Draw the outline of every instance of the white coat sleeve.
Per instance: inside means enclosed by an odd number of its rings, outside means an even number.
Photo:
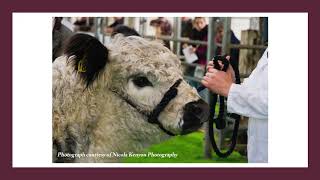
[[[266,52],[258,64],[256,68],[252,73],[249,78],[246,79],[241,85],[237,84],[232,84],[232,85],[229,91],[227,105],[228,112],[235,113],[244,116],[252,118],[261,119],[268,119],[268,65]]]
[[[244,116],[259,119],[267,119],[268,117],[268,102],[267,91],[244,86],[236,84],[233,84],[230,90],[228,98],[228,112],[235,113]]]

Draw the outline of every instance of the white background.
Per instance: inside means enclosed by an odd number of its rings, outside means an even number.
[[[186,15],[186,13],[171,14],[122,13],[118,14],[94,13],[89,14],[83,13],[13,13],[13,20],[13,145],[13,167],[113,167],[234,167],[308,167],[308,65],[308,13],[303,13],[199,13]],[[111,16],[131,16],[135,17],[144,16],[203,16],[254,17],[265,16],[269,17],[269,164],[240,164],[236,163],[228,164],[221,163],[189,164],[120,164],[116,163],[108,164],[51,164],[52,152],[52,126],[51,122],[52,114],[52,60],[51,49],[52,39],[51,35],[52,27],[51,18],[55,16],[98,16],[102,17]]]

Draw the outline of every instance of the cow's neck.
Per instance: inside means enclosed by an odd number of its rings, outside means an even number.
[[[119,97],[109,90],[108,92],[104,92],[103,102],[102,107],[103,105],[101,116],[93,132],[93,137],[91,141],[91,145],[89,151],[97,153],[108,153],[113,152],[118,153],[129,152],[133,152],[135,153],[144,151],[143,149],[153,144],[156,144],[168,138],[169,136],[159,129],[157,125],[148,123],[145,116],[141,114],[135,109]],[[99,146],[99,149],[94,148]]]

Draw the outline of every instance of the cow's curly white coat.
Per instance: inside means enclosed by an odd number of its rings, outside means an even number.
[[[72,138],[76,146],[75,153],[84,153],[88,154],[99,153],[106,154],[112,152],[139,152],[149,145],[161,142],[169,137],[156,125],[147,122],[147,117],[128,104],[120,97],[125,97],[137,105],[137,108],[144,111],[151,112],[160,101],[164,94],[177,79],[182,79],[183,75],[180,66],[180,61],[173,53],[158,42],[149,41],[139,37],[116,35],[108,47],[109,53],[109,58],[105,67],[94,82],[90,88],[86,89],[77,72],[74,71],[71,63],[67,63],[67,57],[63,56],[56,59],[53,65],[53,139],[59,143],[62,147],[66,146],[66,139]],[[177,134],[180,133],[182,124],[183,107],[186,103],[199,100],[199,96],[195,89],[190,86],[184,81],[178,86],[178,93],[177,97],[173,99],[159,116],[159,120],[166,129]],[[137,74],[143,74],[153,83],[153,87],[138,88],[132,82],[131,76]],[[78,158],[75,162],[101,162],[118,161],[119,159],[115,157],[113,158]]]

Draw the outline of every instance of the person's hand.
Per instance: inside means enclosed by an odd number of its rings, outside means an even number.
[[[210,62],[208,65],[206,74],[203,78],[201,82],[201,83],[211,91],[212,91],[220,95],[227,97],[229,93],[230,88],[234,81],[234,72],[230,64],[226,72],[221,71],[214,69],[214,64]],[[227,57],[228,61],[230,58],[228,55]],[[219,65],[223,66],[222,64]]]
[[[208,63],[206,68],[207,70],[208,73],[211,68],[211,70],[214,69],[214,65],[213,61],[209,61],[209,63]],[[235,76],[235,72],[234,72],[233,68],[229,62],[229,66],[228,70],[231,71],[232,76],[233,80],[234,83],[236,80]],[[224,66],[221,61],[218,61],[219,64],[222,69],[223,69]],[[226,58],[230,63],[230,56],[226,56]]]
[[[196,52],[197,50],[197,48],[196,47],[192,47],[191,49],[190,47],[190,52],[191,54]]]

